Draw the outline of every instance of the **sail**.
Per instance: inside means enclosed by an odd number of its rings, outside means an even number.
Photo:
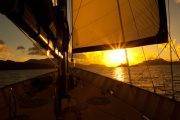
[[[133,47],[147,45],[160,43],[167,42],[167,22],[166,15],[165,0],[72,0],[72,35],[73,51],[74,53],[100,50],[122,48]]]

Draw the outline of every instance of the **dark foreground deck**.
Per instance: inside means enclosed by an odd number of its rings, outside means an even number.
[[[149,92],[127,84],[123,83],[92,73],[83,70],[77,69],[73,72],[74,78],[73,83],[75,87],[70,93],[71,97],[62,101],[62,114],[58,117],[64,120],[149,120],[180,120],[180,103],[169,99],[159,95]],[[1,90],[0,95],[0,120],[5,120],[9,119],[13,120],[55,120],[54,107],[54,88],[52,84],[45,89],[35,94],[26,92],[20,92],[24,90],[23,86],[26,84],[20,84],[13,87],[6,88]],[[16,113],[14,107],[11,106],[16,103]],[[15,101],[11,98],[16,98],[16,102]],[[11,93],[8,97],[7,93]],[[8,109],[11,108],[11,111]]]

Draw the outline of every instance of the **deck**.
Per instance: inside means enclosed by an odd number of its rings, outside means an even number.
[[[123,83],[92,73],[82,70],[78,69],[73,72],[74,89],[72,89],[69,93],[71,97],[62,100],[62,114],[59,115],[59,120],[108,120],[170,120],[179,120],[180,118],[179,111],[180,113],[180,103],[169,99],[159,95],[146,91],[136,87]],[[54,87],[53,83],[46,88],[40,91],[35,94],[31,94],[22,92],[24,90],[23,86],[26,85],[26,86],[30,83],[24,83],[13,86],[10,86],[0,91],[0,120],[5,120],[9,119],[14,120],[55,120],[54,107]],[[11,108],[11,111],[8,109]],[[13,106],[16,105],[16,107]]]

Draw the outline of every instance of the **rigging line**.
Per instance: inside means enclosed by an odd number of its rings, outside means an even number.
[[[34,44],[36,48],[37,47],[46,57],[47,56],[47,57],[53,64],[55,68],[56,67],[58,66],[50,57],[49,59],[49,55],[48,57],[47,55],[46,52],[45,52],[41,49],[39,47],[32,39],[32,38],[27,35],[20,27],[16,25],[21,32],[33,43],[33,46]]]
[[[149,16],[147,15],[146,15],[147,17]],[[155,23],[154,25],[156,26]],[[78,14],[77,15],[78,17]],[[152,14],[151,13],[151,15],[152,15]],[[77,17],[76,16],[76,18],[77,18]],[[152,21],[153,21],[153,20],[152,19]],[[72,36],[72,33],[71,34]]]
[[[170,57],[171,65],[170,63],[171,69],[171,77],[172,83],[171,81],[172,87],[172,99],[175,99],[175,95],[174,92],[175,94],[174,83],[174,77],[173,70],[173,66],[172,53],[172,47],[171,42],[172,42],[171,40],[169,44],[170,46]]]
[[[164,94],[165,96],[166,94],[166,87],[165,78],[162,74],[159,78],[158,76],[158,79],[162,78],[163,79],[163,83],[162,83],[164,87],[164,90],[161,89],[161,90]],[[159,46],[157,42],[157,38],[156,41],[157,46],[156,44],[157,52],[157,57],[159,53]],[[164,72],[162,71],[164,70],[160,69],[161,72]],[[159,57],[155,59],[160,59],[160,57]],[[157,87],[157,89],[158,89],[158,88]]]
[[[159,58],[159,57],[167,46],[168,44],[167,42],[166,44],[159,53],[156,57],[156,59]],[[142,75],[143,75],[145,71],[145,70],[148,68],[144,69],[142,73],[138,76],[136,77],[138,78]],[[141,79],[137,79],[135,80],[139,80]]]
[[[133,19],[135,26],[136,31],[138,35],[138,38],[140,38],[140,34],[138,29],[137,24],[134,13],[133,12],[132,7],[130,1],[131,0],[128,0],[128,2],[132,16],[133,16]]]
[[[145,15],[147,19],[144,19],[144,21],[147,20],[145,21],[150,20],[148,21],[152,22],[152,24],[156,27],[158,27],[157,21],[154,21],[153,16],[152,18],[152,14],[151,13],[149,17],[147,14],[143,14]],[[141,12],[145,12],[141,9],[135,8],[137,9]],[[146,9],[148,7],[145,7],[145,11]],[[141,18],[143,18],[142,16]],[[144,4],[144,6],[145,6],[145,5]]]
[[[86,6],[95,1],[96,0],[89,0],[89,1],[82,5],[81,4],[81,8],[85,7]],[[74,12],[78,11],[78,8],[73,10],[76,11]]]
[[[146,16],[147,16],[147,15],[146,14]],[[156,25],[155,24],[155,26],[156,26]],[[71,33],[71,35],[72,35],[72,34]]]
[[[112,10],[104,14],[103,16],[101,16],[94,20],[95,20],[81,27],[79,27],[78,29],[76,29],[76,31],[80,30],[80,29],[85,29],[88,26],[95,23],[96,22],[102,19],[103,18],[111,13],[111,11],[114,11]],[[153,17],[150,17],[147,14],[146,17],[149,17],[149,19],[144,19],[142,22],[145,21],[148,23],[148,21],[153,21],[153,20],[150,20]],[[155,27],[158,28],[157,24],[155,24],[154,21],[153,23]],[[147,20],[149,20],[147,21]],[[139,10],[140,10],[140,9]]]
[[[95,23],[96,22],[100,21],[102,19],[106,16],[107,16],[113,12],[114,10],[115,12],[115,9],[111,9],[113,10],[110,10],[103,15],[98,17],[93,21],[91,21],[87,24],[80,27],[78,27],[78,29],[75,30],[77,31],[81,29],[83,29],[90,25]]]
[[[143,4],[143,5],[148,12],[149,12],[151,16],[155,21],[155,23],[156,21],[157,23],[156,18],[153,14],[149,8],[148,10],[148,6],[145,5],[147,4]],[[148,1],[149,1],[150,0],[148,0]],[[143,3],[143,2],[142,1],[142,3]],[[153,20],[153,22],[154,22],[154,21]]]
[[[147,60],[143,46],[142,48],[141,46],[145,60],[147,67],[148,72],[153,86],[154,93],[156,93],[155,85],[153,80],[152,77],[150,70],[150,67],[147,61]]]
[[[146,2],[150,4],[149,5],[153,6],[152,1],[153,3],[153,0],[147,0],[149,2]],[[156,0],[154,0],[155,4],[157,5]],[[146,0],[145,0],[145,1],[146,1]]]
[[[104,17],[108,15],[108,14],[112,12],[110,11],[104,14],[104,15],[99,17],[95,20],[86,25],[83,26],[79,28],[80,29],[86,28],[85,27],[90,25],[100,20]],[[149,19],[153,17],[149,17],[148,15],[145,16],[150,18],[148,19],[143,19],[145,20],[154,21]],[[156,25],[153,21],[153,23],[157,28],[157,23]],[[140,10],[140,9],[139,8],[139,10]],[[112,9],[112,11],[113,11],[113,10]],[[142,10],[141,9],[141,11],[142,11]],[[78,29],[77,29],[77,30],[78,30]]]
[[[174,52],[178,58],[180,62],[180,58],[176,48],[172,40],[172,47],[172,48]],[[172,38],[170,33],[168,31],[168,35],[170,39],[171,41],[172,39]]]
[[[157,0],[154,0],[156,4],[156,8],[158,5],[158,4]]]
[[[171,68],[171,80],[172,94],[172,99],[175,99],[175,95],[174,82],[174,78],[173,67],[173,63],[171,62],[173,62],[172,58],[173,60],[172,55],[172,46],[171,41],[172,43],[171,34],[171,30],[170,32],[171,28],[171,24],[170,13],[170,0],[168,0],[168,12],[169,24],[169,28],[168,26],[169,33],[168,31],[169,35],[169,39],[170,37],[169,44],[170,50],[170,54],[171,66],[170,64]]]
[[[149,19],[152,23],[153,24],[156,26],[159,24],[157,24],[158,22],[153,14],[148,8],[145,3],[141,2],[141,3],[144,7],[144,10],[145,10],[151,15],[149,16],[145,14],[147,18],[148,16]],[[140,8],[139,11],[142,11]],[[145,11],[143,11],[143,12],[144,12]],[[151,16],[151,17],[150,18],[150,16]]]
[[[157,39],[156,38],[157,50],[157,54],[158,58],[157,56],[157,59],[161,58],[158,56],[159,55],[159,47]],[[158,7],[158,3],[157,0],[154,0],[156,4],[156,7]],[[163,83],[164,83],[164,82],[163,81]],[[165,84],[164,85],[165,87]]]
[[[73,36],[74,28],[76,24],[77,19],[79,15],[82,3],[83,0],[81,0],[80,3],[77,13],[77,14],[74,21],[73,20],[73,7],[72,8],[72,17],[71,15],[72,19],[72,30],[70,35],[69,38],[70,40]],[[73,39],[72,41],[72,50],[73,48]],[[73,6],[73,1],[73,0],[72,1],[71,5],[72,4],[71,6]],[[73,58],[73,52],[71,57]],[[73,24],[73,22],[74,22],[74,23]],[[72,58],[72,60],[73,60],[73,59]]]
[[[84,0],[81,0],[80,3],[77,13],[76,18],[75,16],[74,22],[72,28],[72,33],[74,30],[74,28],[76,24],[80,11],[82,5],[82,1]]]
[[[76,28],[76,32],[79,28],[80,29],[86,28],[85,27],[90,25],[100,20],[111,13],[113,11],[115,11],[113,9],[111,10],[103,15],[103,16],[98,17],[98,18],[91,22],[83,26],[78,28],[77,30]],[[152,21],[154,20],[149,20],[153,17],[149,17],[149,16],[145,14],[147,18],[148,17],[150,18],[148,19],[143,19],[146,20]],[[156,24],[153,22],[154,25],[157,26],[157,22]],[[139,10],[143,11],[140,9],[139,9]]]
[[[145,14],[146,17],[149,19],[145,19],[145,17],[144,18],[142,17],[141,18],[143,18],[143,21],[140,19],[139,20],[141,20],[141,23],[143,23],[145,21],[147,22],[147,20],[148,20],[153,23],[152,24],[155,26],[156,29],[158,28],[158,24],[157,24],[157,21],[153,22],[155,20],[155,17],[153,17],[153,14],[151,13],[150,16],[149,16]],[[131,10],[131,13],[133,13],[133,11],[132,11],[132,5],[130,5],[130,10]],[[133,16],[133,20],[136,21],[134,14],[132,14]],[[145,10],[147,9],[147,10],[150,10],[147,7],[145,7]],[[139,11],[144,12],[144,11],[142,11],[140,8]],[[130,1],[127,2],[130,4]],[[138,28],[137,25],[135,27]],[[143,5],[146,6],[146,4]],[[136,8],[136,9],[138,9]],[[152,16],[150,17],[150,16]],[[153,19],[154,18],[154,19]],[[137,22],[136,22],[137,23]],[[140,35],[140,34],[139,35]]]
[[[137,14],[138,17],[138,15],[142,17],[141,18],[143,18],[143,21],[140,22],[143,23],[145,21],[150,23],[151,22],[157,29],[158,27],[158,23],[159,22],[155,21],[154,22],[155,18],[153,19],[152,15],[151,13],[149,17],[147,14],[144,14],[144,19],[141,14]],[[144,12],[144,10],[142,9],[135,8],[141,12]],[[140,20],[142,19],[138,19]],[[145,5],[144,4],[144,6],[145,6]],[[145,9],[146,11],[146,8]],[[137,11],[137,13],[138,13],[138,12]],[[142,25],[143,25],[143,24],[142,23]]]
[[[174,44],[173,42],[172,44],[173,50],[178,58],[180,62],[180,57]]]
[[[125,43],[125,35],[122,21],[122,17],[121,13],[119,0],[116,0],[118,12],[119,18],[120,26],[122,30],[121,29],[122,35],[123,43]],[[128,56],[127,49],[125,49],[126,59],[127,64],[128,68],[128,72],[129,80],[130,84],[132,84],[131,77],[130,71],[131,72],[130,70]]]
[[[162,49],[158,54],[156,57],[157,58],[159,58],[162,53],[165,49],[167,47],[168,43],[166,43],[164,47]]]
[[[137,26],[137,21],[136,21],[134,13],[132,9],[132,4],[131,6],[130,0],[128,0],[128,1],[130,8],[131,13],[133,17],[133,20],[135,24],[135,28],[137,32],[139,39],[140,37],[140,33]],[[153,16],[153,15],[152,14],[152,16]]]
[[[129,6],[130,6],[131,14],[132,14],[135,25],[136,30],[139,38],[140,38],[140,34],[138,29],[136,20],[132,9],[133,9],[131,5],[130,0],[128,0]],[[148,72],[150,76],[153,87],[154,92],[156,93],[155,88],[154,81],[153,83],[152,77],[148,63],[147,65],[146,63],[148,71]],[[147,64],[147,60],[143,47],[141,47],[142,49],[145,60],[145,61]]]
[[[168,8],[168,11],[167,9],[168,15],[168,21],[169,19],[168,25],[169,23],[168,30],[169,36],[171,39],[171,30],[170,32],[171,28],[170,24],[171,26],[170,22],[171,24],[170,13],[170,0],[168,0],[168,6],[167,4]]]

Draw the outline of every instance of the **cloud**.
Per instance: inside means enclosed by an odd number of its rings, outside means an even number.
[[[8,46],[4,44],[6,43],[2,40],[0,40],[0,52],[6,52],[10,49],[7,47]]]
[[[1,45],[0,43],[0,52],[7,52],[9,50],[7,46],[5,45]]]
[[[14,58],[14,55],[13,55],[11,50],[10,49],[5,43],[3,40],[0,40],[0,59],[3,60],[9,60]]]
[[[15,49],[20,50],[25,50],[25,47],[23,46],[17,46],[17,48]]]
[[[3,40],[0,40],[0,45],[4,45],[5,44]]]
[[[37,55],[44,56],[44,54],[40,49],[35,46],[34,46],[28,49],[28,55]]]
[[[175,0],[175,1],[178,5],[180,2],[180,0]]]

